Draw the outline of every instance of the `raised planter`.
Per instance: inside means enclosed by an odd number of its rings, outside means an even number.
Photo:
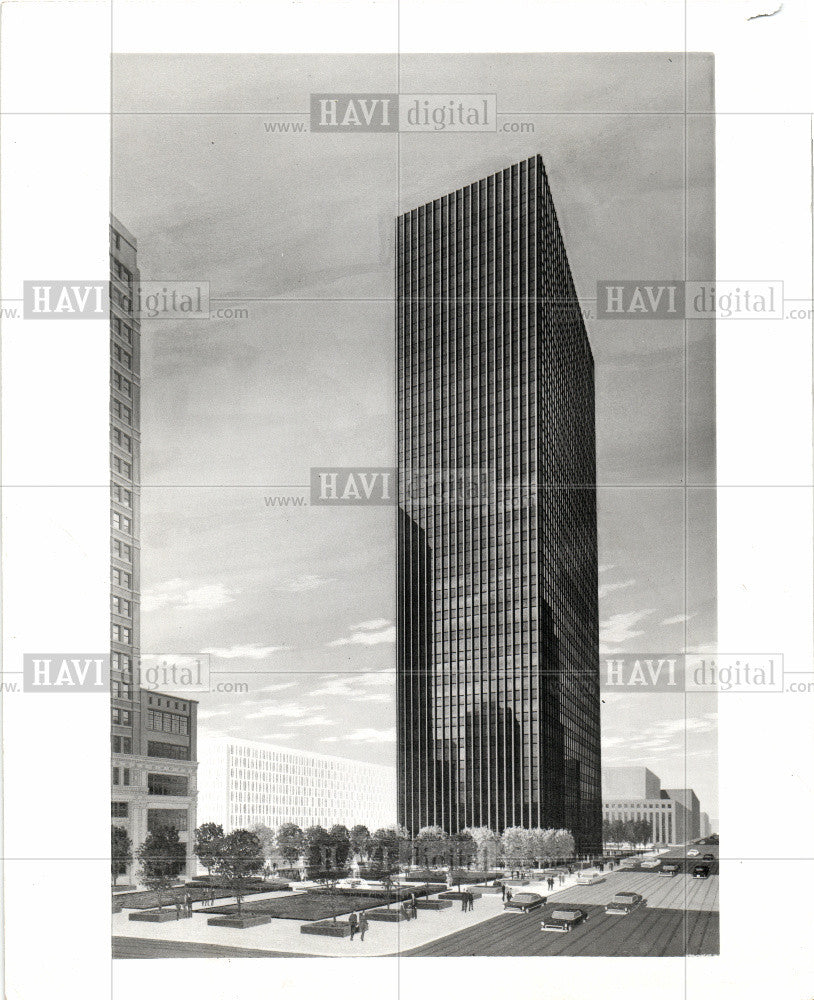
[[[112,914],[117,914],[122,912],[122,905],[114,900],[112,903]]]
[[[183,912],[179,915],[174,908],[168,907],[160,910],[146,910],[136,911],[129,914],[129,919],[135,921],[156,922],[158,923],[171,922],[190,918],[190,914]]]
[[[393,909],[375,909],[366,911],[366,917],[370,920],[389,922],[400,922],[408,919],[400,907]]]
[[[466,896],[470,896],[474,899],[472,900],[481,898],[481,892],[472,892],[452,891],[439,894],[439,899],[444,900],[461,900]]]
[[[227,914],[224,915],[212,917],[207,920],[208,925],[230,927],[243,929],[270,923],[273,917],[262,914]]]
[[[421,899],[416,901],[416,909],[435,910],[440,910],[452,907],[453,904],[451,900],[445,899],[439,899],[435,900],[429,899]]]
[[[479,886],[478,893],[483,894],[502,894],[503,890],[502,886]]]
[[[333,937],[350,937],[350,926],[347,922],[321,921],[301,924],[300,931],[303,934],[309,934]]]

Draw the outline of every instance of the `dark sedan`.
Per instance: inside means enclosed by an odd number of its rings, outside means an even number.
[[[525,912],[541,907],[545,904],[546,898],[536,893],[526,892],[515,894],[504,903],[504,910],[512,909]]]
[[[710,865],[697,865],[693,867],[692,877],[695,878],[707,879],[710,875]]]
[[[541,929],[545,931],[568,932],[589,918],[585,910],[574,907],[558,907],[542,920]]]
[[[633,892],[623,891],[614,895],[610,902],[605,907],[605,913],[617,915],[627,915],[639,907],[645,905],[646,901],[640,894]]]
[[[715,855],[711,853],[706,853],[701,857],[705,861],[714,861],[715,859]]]

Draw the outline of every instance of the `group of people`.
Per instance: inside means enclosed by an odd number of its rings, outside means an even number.
[[[202,891],[204,894],[201,902],[203,907],[208,907],[214,905],[216,899],[217,893],[216,889],[212,887],[204,887]]]
[[[474,896],[472,892],[468,890],[463,890],[461,893],[461,906],[462,912],[474,911]]]
[[[184,891],[183,893],[175,897],[176,920],[192,916],[192,897],[188,891]]]
[[[348,921],[350,928],[350,940],[352,941],[358,930],[360,938],[362,942],[369,925],[368,918],[363,910],[358,913],[354,911],[349,916]]]

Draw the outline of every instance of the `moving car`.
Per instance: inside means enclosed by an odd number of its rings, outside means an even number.
[[[546,903],[546,897],[540,895],[532,892],[521,892],[513,895],[511,899],[505,901],[504,906],[505,910],[513,909],[523,912],[527,912],[542,906]]]
[[[541,926],[542,931],[568,932],[589,918],[587,912],[581,908],[573,907],[557,907],[542,921]]]
[[[628,914],[637,908],[646,904],[646,900],[638,893],[627,891],[622,891],[614,895],[610,902],[605,905],[605,914],[625,915]]]
[[[587,872],[578,873],[576,881],[578,885],[592,885],[605,881],[601,873],[594,871]]]
[[[694,857],[698,856],[700,853],[699,849],[694,848],[687,851],[687,856],[690,857]]]
[[[692,878],[708,878],[710,874],[710,869],[709,865],[700,864],[693,867]]]
[[[677,863],[665,863],[658,873],[659,877],[673,877],[678,874],[680,867]]]
[[[706,860],[714,861],[716,856],[712,853],[707,853],[703,854],[702,859],[703,860],[708,861]]]
[[[653,858],[641,862],[641,868],[655,868],[661,866],[661,860],[657,858]]]

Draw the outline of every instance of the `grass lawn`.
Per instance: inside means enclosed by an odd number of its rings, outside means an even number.
[[[277,918],[303,920],[319,920],[347,914],[353,911],[376,908],[382,906],[382,899],[367,895],[336,894],[322,891],[312,892],[308,891],[290,896],[260,900],[245,900],[242,908],[244,912],[264,914]],[[236,904],[207,908],[206,914],[223,914],[236,912]]]
[[[116,903],[127,909],[151,909],[159,906],[159,894],[152,890],[134,892],[116,893],[114,897]],[[191,883],[185,886],[168,889],[161,893],[161,906],[173,905],[176,899],[183,899],[184,893],[188,893],[193,902],[198,902],[208,897],[210,887],[202,887],[196,883]],[[246,890],[247,894],[252,893],[274,891],[274,885],[260,886],[253,886]],[[228,898],[234,895],[234,891],[226,888],[215,888],[216,898]]]

